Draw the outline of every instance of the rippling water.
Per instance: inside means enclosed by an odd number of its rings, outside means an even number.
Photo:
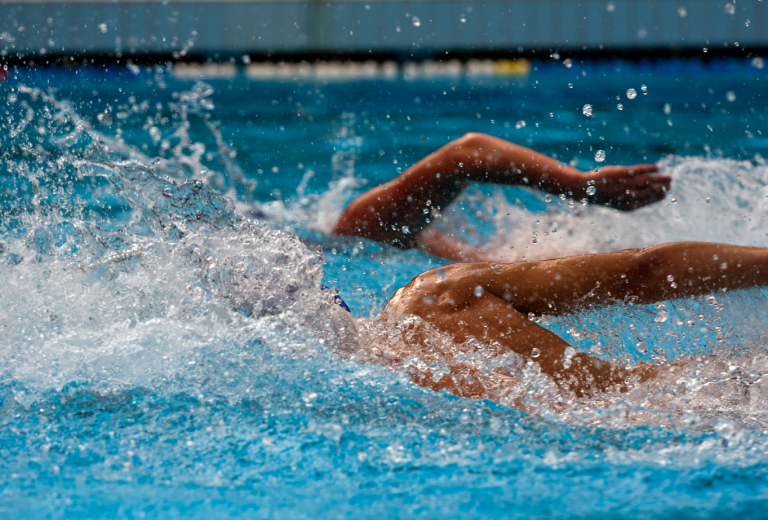
[[[422,254],[325,234],[348,199],[373,184],[386,180],[426,153],[469,130],[492,133],[592,169],[596,150],[606,150],[607,162],[657,162],[674,177],[673,191],[663,203],[628,214],[515,189],[473,185],[437,224],[509,260],[612,250],[686,239],[766,246],[766,128],[765,71],[734,61],[702,66],[694,62],[573,66],[539,65],[527,79],[474,78],[340,83],[181,82],[162,69],[17,71],[0,89],[4,103],[0,189],[0,325],[0,512],[9,517],[219,518],[378,517],[670,517],[764,516],[768,396],[764,290],[751,290],[647,306],[619,306],[541,321],[578,347],[621,362],[687,360],[657,383],[619,395],[576,401],[557,394],[549,381],[514,356],[491,358],[483,346],[463,360],[476,368],[491,400],[466,400],[410,384],[410,369],[443,377],[446,363],[417,355],[402,359],[390,354],[425,329],[414,319],[386,325],[372,318],[393,290],[440,261]],[[349,353],[320,282],[338,287],[355,312],[362,349]],[[452,352],[458,347],[428,328],[434,349]],[[624,93],[643,84],[650,92],[629,101]],[[265,213],[270,219],[246,219],[247,211]],[[592,118],[581,113],[586,102],[593,106]]]

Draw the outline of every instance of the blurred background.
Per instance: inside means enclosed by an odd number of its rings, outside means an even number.
[[[117,61],[124,60],[165,62],[169,60],[231,62],[246,65],[260,61],[345,60],[366,61],[489,58],[498,59],[547,55],[638,58],[662,56],[718,55],[745,55],[768,48],[768,9],[762,0],[611,0],[607,1],[561,0],[454,1],[350,0],[339,1],[291,0],[92,1],[52,2],[31,0],[0,2],[0,52],[6,62]]]

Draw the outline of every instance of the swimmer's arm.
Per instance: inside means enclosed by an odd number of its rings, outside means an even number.
[[[553,194],[565,194],[579,199],[584,198],[620,209],[631,210],[663,198],[671,182],[670,176],[655,174],[659,170],[655,165],[619,166],[605,166],[598,172],[582,172],[563,163],[527,148],[482,133],[468,133],[422,159],[390,182],[376,187],[361,195],[348,205],[333,230],[337,234],[364,237],[404,247],[412,247],[417,233],[427,226],[432,211],[446,208],[471,181],[535,187]],[[587,191],[594,186],[594,195]]]
[[[499,275],[486,265],[477,276],[487,290],[508,301],[523,314],[558,314],[619,301],[631,301],[644,304],[693,295],[707,294],[715,291],[768,285],[768,249],[701,242],[680,242],[605,254],[585,255],[538,262],[525,262],[503,265]]]
[[[599,359],[584,353],[572,352],[571,357],[566,357],[567,342],[555,334],[532,321],[508,302],[488,291],[478,290],[478,284],[482,282],[482,272],[488,264],[476,263],[447,265],[424,273],[394,295],[386,307],[396,318],[401,314],[415,314],[450,336],[459,344],[474,338],[481,342],[491,341],[537,363],[543,373],[548,374],[562,388],[579,396],[590,395],[597,391],[616,390],[624,392],[627,388],[627,378],[632,375],[641,382],[654,374],[654,367],[645,365],[629,369]]]

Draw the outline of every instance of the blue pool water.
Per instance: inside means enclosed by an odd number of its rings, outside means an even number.
[[[396,344],[412,333],[413,322],[383,324],[373,319],[385,298],[415,275],[442,262],[416,251],[406,251],[325,233],[347,201],[466,131],[484,131],[534,148],[586,169],[594,168],[596,150],[605,150],[608,163],[658,162],[675,180],[667,200],[631,214],[515,189],[473,185],[437,224],[510,261],[625,248],[686,239],[766,246],[768,197],[766,71],[749,61],[576,64],[569,68],[554,60],[536,64],[527,78],[476,77],[346,81],[184,81],[161,69],[51,69],[14,71],[0,89],[3,104],[0,242],[0,515],[4,518],[667,518],[764,517],[768,491],[768,369],[765,292],[753,290],[639,307],[620,306],[541,321],[578,347],[624,363],[697,355],[689,369],[631,393],[575,402],[552,392],[552,384],[512,357],[466,360],[479,369],[497,401],[461,399],[410,384],[407,364],[381,365],[341,349],[320,284],[338,287],[355,314],[363,353],[381,336]],[[241,218],[227,197],[269,214],[267,222]],[[500,387],[493,368],[506,367],[517,379]],[[582,115],[584,104],[593,105],[593,117]],[[453,348],[445,338],[435,337],[441,348]],[[527,412],[510,406],[525,401]]]

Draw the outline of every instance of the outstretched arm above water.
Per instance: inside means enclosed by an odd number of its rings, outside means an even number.
[[[583,396],[610,389],[626,390],[629,375],[644,380],[656,374],[656,367],[643,365],[633,370],[627,370],[581,353],[573,355],[564,365],[567,342],[528,319],[528,315],[557,314],[577,311],[595,305],[627,300],[648,303],[723,290],[768,285],[768,249],[697,242],[682,242],[607,254],[583,255],[553,260],[507,264],[469,263],[446,266],[423,273],[395,294],[388,304],[384,315],[414,314],[431,323],[460,343],[472,337],[482,341],[494,341],[525,357],[536,358],[543,372],[549,374],[561,387]]]
[[[669,176],[657,174],[657,165],[617,166],[604,166],[598,171],[582,172],[563,163],[527,148],[485,134],[471,133],[449,143],[412,166],[392,181],[369,190],[349,204],[333,230],[336,234],[363,237],[407,248],[418,245],[415,236],[430,223],[432,209],[445,209],[471,181],[535,187],[552,194],[565,194],[579,199],[583,198],[621,210],[632,210],[662,199],[669,188],[671,180]],[[454,255],[447,258],[458,260]],[[595,192],[590,194],[592,185]]]

